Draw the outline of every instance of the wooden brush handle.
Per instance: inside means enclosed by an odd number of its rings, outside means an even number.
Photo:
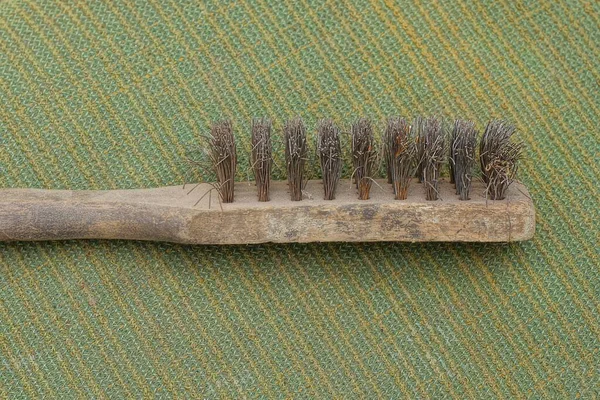
[[[170,196],[177,201],[184,190],[180,187],[138,190],[83,191],[26,189],[5,189],[0,191],[0,240],[27,240],[100,239],[120,239],[178,241],[186,225],[187,210],[169,205]]]
[[[321,181],[308,181],[303,201],[290,201],[286,182],[271,182],[271,202],[257,202],[256,187],[251,183],[236,182],[234,203],[219,204],[217,192],[208,193],[212,186],[204,183],[188,194],[193,185],[150,189],[87,191],[26,189],[0,189],[0,241],[20,240],[115,239],[145,240],[200,244],[237,244],[275,242],[352,241],[447,241],[504,242],[531,239],[535,229],[535,214],[532,202],[524,186],[516,182],[510,187],[507,198],[501,201],[485,201],[482,187],[474,185],[472,200],[459,202],[451,184],[443,181],[440,186],[440,201],[425,201],[422,185],[412,182],[407,200],[394,200],[391,187],[382,180],[372,187],[370,200],[358,201],[355,187],[347,181],[341,181],[335,200],[324,201]],[[205,194],[199,204],[194,204]]]

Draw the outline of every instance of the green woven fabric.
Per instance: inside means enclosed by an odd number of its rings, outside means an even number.
[[[430,4],[379,2],[279,2],[108,1],[104,2],[8,0],[0,3],[0,186],[87,189],[149,187],[182,183],[199,137],[214,119],[227,115],[233,119],[240,150],[240,179],[247,179],[250,118],[272,116],[278,135],[285,119],[300,113],[312,133],[319,118],[331,117],[346,128],[357,116],[370,116],[379,128],[388,115],[440,114],[474,119],[480,128],[489,118],[502,117],[516,124],[526,147],[519,178],[528,186],[537,208],[537,233],[532,241],[507,245],[438,244],[327,244],[212,247],[114,241],[0,244],[0,398],[245,397],[336,398],[591,398],[600,395],[600,257],[599,253],[600,101],[600,7],[598,2],[509,1]],[[280,159],[274,175],[284,178]],[[198,180],[204,174],[195,170],[188,179]]]

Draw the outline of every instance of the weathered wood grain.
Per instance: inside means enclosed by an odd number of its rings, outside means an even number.
[[[475,183],[470,201],[459,201],[452,185],[445,181],[440,184],[440,201],[426,201],[422,185],[415,182],[410,186],[407,200],[394,200],[391,186],[381,179],[372,187],[370,200],[358,201],[355,187],[347,180],[340,182],[335,201],[322,200],[323,193],[321,181],[308,181],[303,201],[290,201],[286,182],[271,182],[271,202],[258,202],[254,183],[236,182],[234,203],[220,204],[215,191],[193,206],[212,186],[203,183],[188,195],[191,185],[144,189],[101,191],[81,191],[26,189],[0,189],[0,241],[20,241],[76,239],[125,239],[163,241],[196,244],[237,244],[275,242],[362,241],[393,241],[508,242],[531,239],[535,230],[535,210],[526,188],[517,181],[509,188],[507,199],[500,201],[486,200],[483,196],[483,187]]]

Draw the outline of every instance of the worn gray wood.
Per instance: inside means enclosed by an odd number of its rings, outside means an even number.
[[[500,201],[485,200],[481,184],[475,184],[469,201],[459,201],[452,185],[445,181],[440,184],[440,201],[425,201],[423,186],[415,181],[410,186],[407,200],[394,200],[391,186],[381,179],[372,187],[370,200],[359,201],[354,186],[347,180],[340,182],[336,199],[332,201],[322,200],[323,193],[321,181],[308,181],[303,201],[290,201],[286,182],[271,182],[271,202],[258,202],[254,183],[236,182],[234,203],[220,204],[216,192],[208,193],[198,204],[193,206],[212,186],[203,183],[188,195],[191,185],[144,189],[100,191],[43,190],[37,189],[0,189],[0,240],[125,239],[162,241],[199,244],[236,244],[276,242],[359,241],[410,241],[507,242],[531,239],[535,230],[535,211],[527,190],[522,184],[515,182],[509,189],[507,199]]]

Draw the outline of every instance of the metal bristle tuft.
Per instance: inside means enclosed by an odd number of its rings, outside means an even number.
[[[324,200],[335,200],[335,193],[341,174],[342,158],[340,141],[339,130],[332,120],[327,119],[319,121],[318,130],[318,139],[317,151],[321,167],[324,190]]]
[[[395,197],[398,200],[403,200],[407,198],[407,193],[410,182],[415,173],[416,167],[417,145],[411,132],[411,127],[404,118],[395,117],[388,120],[385,136],[386,140],[386,152],[388,160],[388,171],[390,171]]]
[[[456,120],[453,127],[450,152],[451,182],[455,183],[456,188],[456,192],[459,196],[460,200],[468,200],[470,192],[475,161],[475,154],[477,142],[477,132],[472,121],[460,120]]]
[[[306,136],[306,129],[303,121],[299,116],[285,123],[284,132],[285,155],[291,200],[296,201],[302,200],[302,192],[304,184],[304,169],[308,154],[308,148]]]
[[[236,149],[231,120],[218,121],[212,125],[211,132],[209,139],[210,146],[209,151],[210,158],[217,176],[217,189],[223,203],[231,203],[234,199],[234,186],[237,160]]]
[[[270,200],[269,194],[272,163],[272,153],[271,132],[272,124],[269,119],[264,118],[252,120],[252,150],[251,154],[252,158],[252,168],[254,172],[258,195],[258,200],[264,202]]]
[[[369,199],[369,195],[372,184],[375,164],[377,159],[377,155],[372,125],[370,121],[366,118],[360,118],[351,126],[352,142],[352,153],[355,178],[360,200],[365,200]]]
[[[480,163],[484,182],[486,183],[486,195],[492,200],[500,200],[504,199],[508,188],[515,178],[517,171],[517,163],[521,156],[522,150],[522,143],[510,141],[512,136],[516,130],[514,126],[502,120],[492,120],[487,125],[480,143]]]

